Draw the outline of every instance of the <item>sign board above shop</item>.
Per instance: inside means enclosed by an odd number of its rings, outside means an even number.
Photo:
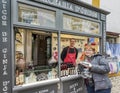
[[[99,15],[98,17],[99,13],[95,11],[89,9],[76,4],[63,0],[33,0],[39,2],[40,2],[54,6],[65,9],[76,12],[77,13],[79,13],[86,16],[92,17],[98,19]]]
[[[10,17],[11,13],[11,0],[0,0],[0,93],[12,93],[12,69],[11,54],[11,40],[10,42],[11,38],[11,17],[10,19],[11,15]]]

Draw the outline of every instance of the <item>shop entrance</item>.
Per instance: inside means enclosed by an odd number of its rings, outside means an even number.
[[[48,39],[52,38],[51,37],[50,34],[46,34],[48,35],[44,34],[32,33],[32,46],[33,50],[32,48],[33,52],[32,50],[32,56],[34,65],[47,65],[47,61],[48,59],[47,54],[51,54],[49,53],[51,52],[46,50],[49,48],[49,50],[51,50],[49,46],[48,48],[48,42],[47,44]]]

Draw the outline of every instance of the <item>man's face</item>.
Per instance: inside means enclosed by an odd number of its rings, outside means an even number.
[[[74,47],[75,43],[75,41],[76,40],[72,39],[70,41],[70,46],[73,47]]]

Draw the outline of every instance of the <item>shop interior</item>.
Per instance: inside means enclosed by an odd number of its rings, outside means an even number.
[[[56,67],[56,65],[53,66],[53,64],[49,64],[48,61],[50,58],[52,54],[51,51],[51,40],[52,34],[48,32],[32,31],[34,30],[25,29],[21,29],[15,28],[15,42],[16,60],[15,62],[16,66],[15,72],[16,72],[16,79],[16,85],[17,85],[25,83],[24,77],[28,77],[29,75],[29,81],[28,79],[26,83],[28,83],[38,81],[44,80],[48,79],[48,72],[54,70],[54,71],[50,73],[54,73],[56,75],[51,75],[55,77],[52,77],[49,76],[49,78],[56,78],[57,76],[57,75],[54,69],[51,69]],[[18,81],[19,76],[21,80],[19,80]],[[36,79],[37,77],[37,81]],[[33,78],[34,77],[36,78]]]

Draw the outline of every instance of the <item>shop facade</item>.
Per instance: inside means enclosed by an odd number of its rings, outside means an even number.
[[[10,0],[2,0],[0,3],[0,11],[1,9],[0,17],[1,15],[0,24],[1,28],[0,38],[1,38],[0,43],[1,47],[0,48],[0,65],[1,74],[0,79],[3,81],[0,81],[0,92],[3,93],[74,93],[72,92],[79,93],[84,93],[84,87],[83,80],[80,74],[78,73],[77,66],[73,67],[69,67],[69,68],[62,66],[61,56],[61,52],[65,46],[69,46],[69,42],[71,38],[75,38],[75,46],[78,51],[78,56],[76,62],[77,64],[81,55],[84,50],[84,45],[87,43],[91,43],[95,44],[96,53],[97,52],[104,54],[105,53],[106,31],[106,16],[109,12],[93,7],[77,0]],[[54,64],[49,63],[51,58],[55,59],[54,60]]]

